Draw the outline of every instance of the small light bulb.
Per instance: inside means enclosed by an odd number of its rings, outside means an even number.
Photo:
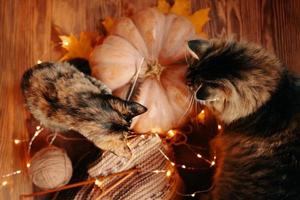
[[[200,123],[204,123],[205,121],[205,110],[202,110],[197,116],[197,118]]]
[[[37,60],[37,64],[41,64],[43,62],[41,60]]]
[[[214,166],[215,165],[215,161],[212,161],[211,164],[211,166]]]
[[[184,165],[182,165],[181,168],[186,169],[186,166]]]
[[[28,168],[32,165],[29,163],[27,163],[26,166]]]
[[[145,137],[145,135],[141,135],[140,137],[144,139]]]
[[[197,155],[198,158],[202,158],[202,155],[198,154]]]
[[[220,129],[221,131],[222,127],[219,123],[218,128],[219,131]]]
[[[169,177],[171,176],[171,171],[169,169],[166,173],[166,176]]]
[[[167,133],[169,137],[174,137],[176,133],[174,130],[169,130]]]
[[[104,183],[99,180],[97,178],[95,181],[95,185],[97,185],[98,187],[102,187],[100,186]]]
[[[67,47],[65,46],[69,46],[69,42],[67,40],[63,40],[62,42],[62,46]]]
[[[36,130],[39,130],[41,127],[42,126],[38,126],[37,125]]]
[[[175,166],[175,163],[173,162],[170,163],[172,164],[170,165]]]
[[[195,197],[195,193],[194,193],[190,195],[192,196],[190,197]]]
[[[5,186],[9,183],[7,181],[3,181],[2,184],[2,186]]]
[[[15,139],[14,142],[15,144],[19,144],[21,141],[19,139]]]
[[[16,174],[20,174],[21,172],[21,170],[17,170],[16,173]]]

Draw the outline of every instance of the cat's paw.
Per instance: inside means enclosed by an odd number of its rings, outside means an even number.
[[[123,142],[114,149],[111,151],[114,153],[118,156],[123,157],[127,159],[130,159],[132,156],[131,150],[130,149],[126,143],[124,142]]]
[[[113,134],[102,138],[96,141],[94,141],[94,144],[98,147],[103,150],[110,151],[117,155],[118,156],[130,159],[132,155],[131,152],[131,151],[126,142],[123,136],[117,134]]]

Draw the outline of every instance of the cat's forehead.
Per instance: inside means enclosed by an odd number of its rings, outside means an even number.
[[[268,52],[261,47],[251,43],[244,42],[228,41],[224,41],[212,40],[205,51],[196,51],[201,48],[193,47],[198,54],[199,60],[194,59],[191,63],[189,67],[189,71],[187,75],[187,79],[215,81],[222,79],[232,80],[233,79],[243,79],[245,80],[250,78],[250,76],[257,76],[255,77],[263,76],[274,73],[279,70],[280,72],[280,63],[276,57],[276,56]],[[198,41],[197,45],[201,45],[202,43]]]
[[[212,53],[207,55],[198,61],[196,63],[195,61],[191,64],[189,68],[190,70],[190,75],[188,76],[197,76],[198,79],[206,80],[211,81],[222,79],[234,78],[238,78],[241,77],[241,73],[248,67],[249,63],[247,63],[247,59],[243,57],[242,52],[229,52],[225,51],[221,52],[213,52]]]

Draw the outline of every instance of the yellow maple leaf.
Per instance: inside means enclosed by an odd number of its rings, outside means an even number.
[[[80,35],[79,39],[78,39],[73,35],[66,36],[66,35],[59,36],[62,42],[62,47],[67,50],[67,53],[65,54],[61,60],[76,58],[81,57],[79,58],[84,58],[88,59],[91,52],[92,52],[93,48],[98,42],[101,38],[98,33],[90,32],[81,32]]]
[[[200,9],[191,15],[186,17],[191,21],[194,26],[196,30],[196,33],[201,34],[203,34],[203,30],[202,32],[203,27],[209,20],[209,14],[210,8],[205,8],[207,9]]]
[[[176,14],[184,16],[186,16],[190,15],[191,11],[191,4],[190,0],[175,0],[174,4],[170,10],[170,12]]]
[[[158,0],[158,5],[157,6],[158,10],[159,10],[164,13],[168,13],[170,9],[170,4],[165,0]]]
[[[164,13],[173,13],[178,15],[183,16],[190,20],[193,25],[194,25],[196,32],[199,36],[206,37],[206,33],[203,32],[203,27],[209,20],[209,13],[210,9],[209,8],[201,9],[198,10],[192,14],[191,11],[191,1],[189,0],[175,0],[174,5],[171,7],[169,3],[165,0],[158,0],[158,4],[157,8]]]

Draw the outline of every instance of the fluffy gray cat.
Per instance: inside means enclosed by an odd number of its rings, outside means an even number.
[[[299,79],[286,70],[276,57],[260,47],[246,42],[239,42],[228,40],[213,39],[208,41],[200,40],[189,41],[188,45],[192,56],[190,66],[187,75],[187,83],[195,92],[195,98],[210,109],[224,125],[224,133],[217,136],[213,143],[212,148],[217,151],[217,167],[214,179],[214,188],[206,198],[216,200],[300,200],[300,85]]]

